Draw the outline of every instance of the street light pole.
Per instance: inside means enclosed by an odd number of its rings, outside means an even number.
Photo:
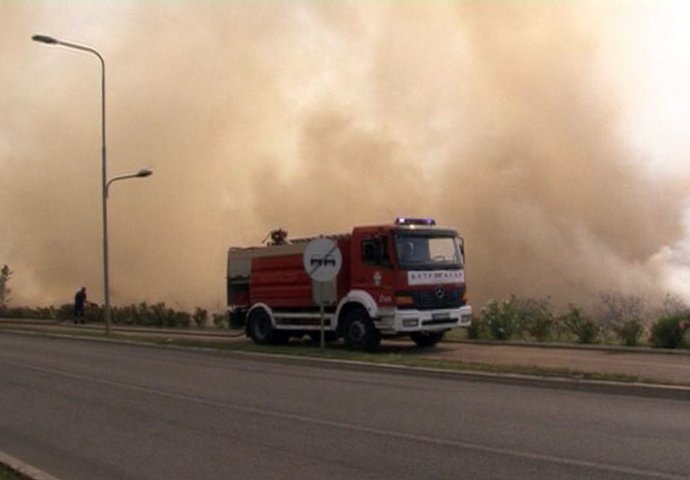
[[[99,60],[101,64],[101,106],[102,140],[101,157],[102,179],[101,183],[102,191],[102,203],[103,269],[104,307],[105,331],[106,335],[110,335],[111,325],[111,309],[109,291],[109,264],[108,241],[107,200],[107,173],[106,148],[105,79],[105,63],[103,58],[99,52],[91,47],[63,41],[44,35],[34,35],[31,40],[51,45],[60,45],[69,48],[83,51],[95,55]]]

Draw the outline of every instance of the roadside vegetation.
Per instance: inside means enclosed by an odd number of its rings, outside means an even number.
[[[478,340],[505,341],[521,341],[619,345],[629,347],[646,346],[671,349],[690,348],[690,307],[677,298],[668,295],[658,306],[648,302],[640,295],[627,295],[615,292],[606,292],[599,295],[598,302],[589,310],[573,305],[559,311],[553,307],[549,299],[524,298],[513,295],[507,299],[489,301],[480,310],[468,332],[468,338]]]
[[[669,295],[660,303],[649,302],[644,296],[610,291],[601,293],[593,307],[587,309],[572,304],[560,309],[555,308],[549,298],[536,298],[513,295],[506,299],[490,300],[481,308],[475,308],[475,317],[465,336],[471,340],[503,342],[510,341],[618,345],[629,347],[644,346],[669,349],[690,349],[690,306],[678,298]],[[191,312],[176,310],[161,302],[152,304],[143,303],[112,307],[112,325],[169,328],[229,328],[226,313],[211,313],[198,306]],[[0,317],[19,319],[38,319],[69,322],[74,320],[72,303],[58,307],[15,307],[7,305],[10,291],[7,285],[12,273],[6,264],[0,267]],[[103,323],[103,307],[91,304],[85,310],[85,320],[89,323]],[[448,337],[459,338],[454,331]]]
[[[6,306],[9,299],[9,295],[11,291],[7,285],[11,277],[12,273],[9,266],[4,263],[0,268],[0,309]]]
[[[512,295],[506,299],[488,301],[482,308],[475,308],[475,316],[470,328],[452,331],[445,337],[450,340],[488,341],[498,343],[510,341],[570,344],[594,344],[653,347],[671,349],[690,349],[690,307],[675,297],[667,296],[660,305],[653,305],[641,296],[607,292],[601,294],[595,306],[587,309],[572,304],[557,310],[548,298],[534,298]],[[126,306],[113,306],[111,319],[114,326],[153,327],[146,331],[113,331],[108,338],[170,347],[191,347],[246,354],[258,353],[291,357],[308,357],[362,363],[490,374],[505,374],[622,382],[659,383],[652,380],[628,375],[579,371],[566,368],[541,367],[528,365],[506,365],[471,363],[435,357],[432,351],[390,344],[376,353],[352,352],[339,342],[326,349],[319,348],[319,342],[296,338],[287,345],[274,346],[258,345],[248,342],[228,341],[227,335],[214,339],[172,335],[166,330],[154,334],[156,329],[229,329],[226,313],[211,313],[198,306],[191,312],[176,310],[161,302],[151,304],[143,302]],[[10,306],[8,300],[10,291],[7,284],[12,272],[6,264],[0,270],[0,318],[50,321],[60,326],[60,335],[103,338],[105,334],[98,329],[69,328],[74,320],[72,303],[56,307],[25,307]],[[102,306],[89,304],[85,311],[86,323],[102,325],[104,316]],[[28,321],[24,324],[0,324],[0,329],[33,331],[42,327]],[[24,480],[23,476],[0,464],[0,480]]]
[[[168,328],[214,327],[219,328],[227,328],[228,324],[226,315],[221,313],[210,314],[206,309],[196,307],[192,313],[171,308],[162,302],[151,304],[144,302],[121,307],[111,306],[111,320],[114,325]],[[59,307],[12,307],[0,305],[0,318],[31,319],[65,321],[74,321],[73,304],[65,304]],[[104,318],[103,307],[96,305],[88,305],[85,309],[85,320],[89,323],[102,323]]]
[[[24,480],[27,478],[19,474],[12,469],[0,463],[0,480]]]

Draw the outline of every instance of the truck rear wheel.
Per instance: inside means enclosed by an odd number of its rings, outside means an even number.
[[[279,331],[275,329],[267,312],[263,309],[257,309],[251,313],[249,320],[249,332],[250,336],[256,344],[278,344],[285,343],[288,339],[286,332]]]
[[[375,327],[373,322],[365,310],[359,308],[350,311],[345,315],[343,337],[348,348],[352,350],[361,350],[369,352],[373,352],[377,350],[380,344],[381,338],[380,333]]]
[[[432,332],[425,331],[421,332],[415,332],[410,334],[412,339],[418,347],[431,347],[437,344],[443,337],[445,332]]]

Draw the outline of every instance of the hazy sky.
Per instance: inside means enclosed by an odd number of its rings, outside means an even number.
[[[390,222],[396,215],[424,215],[460,229],[467,242],[469,291],[472,304],[513,293],[553,297],[558,303],[580,302],[608,289],[649,294],[675,292],[690,299],[690,166],[690,4],[682,1],[457,1],[453,2],[103,1],[0,1],[0,262],[11,265],[14,304],[66,304],[80,285],[88,286],[93,301],[101,301],[100,108],[100,68],[95,56],[30,41],[36,32],[95,47],[105,57],[107,72],[107,125],[109,177],[148,166],[155,170],[153,177],[115,183],[109,195],[112,303],[164,301],[174,307],[224,308],[225,257],[228,246],[258,244],[271,228],[282,227],[294,235],[346,232],[354,225]]]

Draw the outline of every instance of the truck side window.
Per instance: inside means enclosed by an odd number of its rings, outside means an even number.
[[[372,265],[377,265],[389,267],[391,264],[388,254],[387,241],[387,237],[370,237],[362,240],[362,263]]]
[[[362,240],[362,262],[368,264],[376,264],[376,243],[374,239],[369,238]]]

